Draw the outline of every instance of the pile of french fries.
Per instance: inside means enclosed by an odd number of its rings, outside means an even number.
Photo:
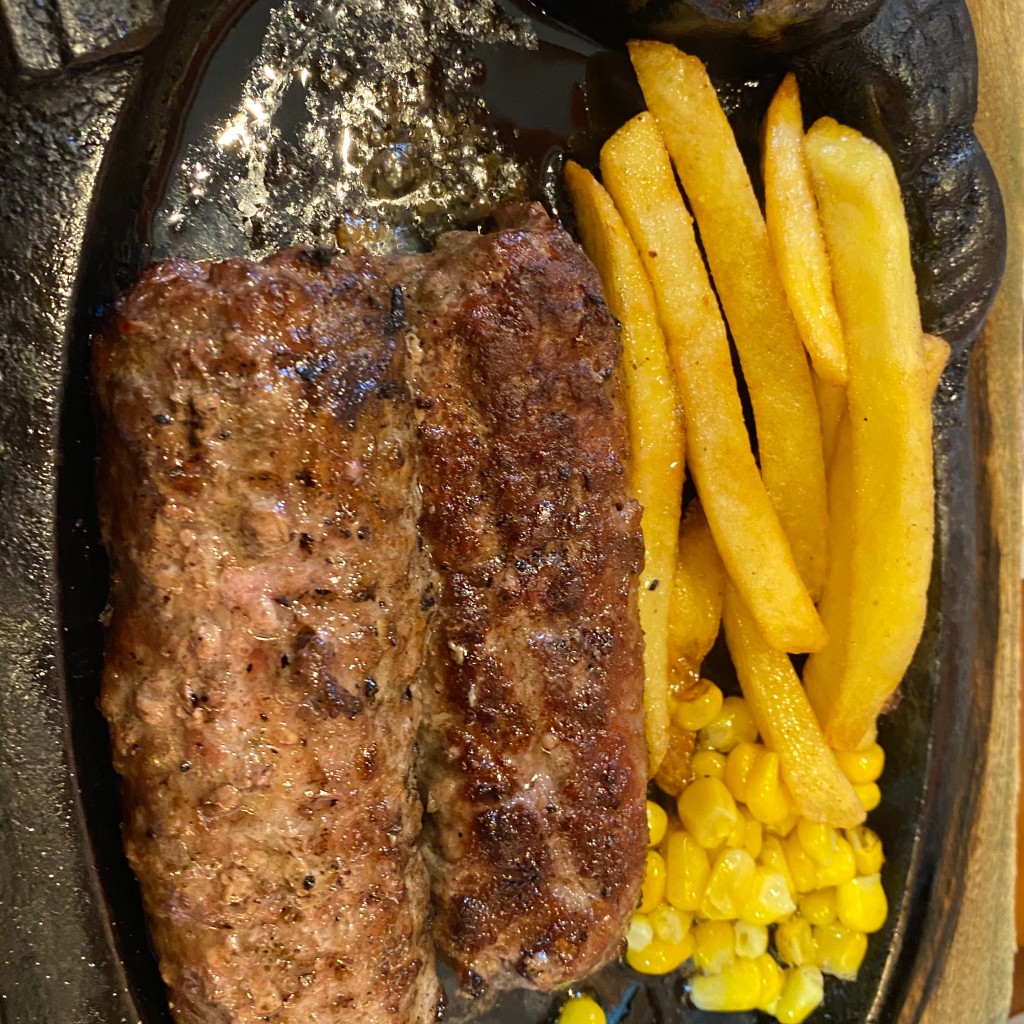
[[[933,542],[932,395],[949,352],[944,342],[923,334],[899,187],[890,160],[874,142],[826,117],[805,132],[796,81],[788,75],[771,103],[763,133],[764,214],[704,64],[663,42],[631,43],[632,60],[649,109],[622,127],[602,148],[599,180],[574,162],[564,171],[582,241],[596,267],[622,332],[633,451],[632,486],[642,505],[646,555],[639,607],[646,643],[647,734],[651,773],[672,794],[685,782],[693,737],[673,719],[673,707],[699,686],[700,666],[724,623],[727,645],[749,707],[802,816],[837,827],[856,826],[865,813],[833,752],[859,750],[874,740],[877,718],[900,684],[923,630]],[[757,456],[752,446],[731,357],[732,338],[753,412]],[[685,465],[699,496],[684,512],[681,506]],[[801,680],[788,656],[808,653]]]

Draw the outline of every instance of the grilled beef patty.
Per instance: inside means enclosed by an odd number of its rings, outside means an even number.
[[[140,883],[154,945],[180,1024],[269,1021],[323,1024],[433,1022],[440,995],[427,923],[428,881],[417,846],[423,812],[411,773],[421,703],[414,682],[424,655],[423,574],[417,552],[413,435],[400,316],[378,269],[366,256],[328,259],[292,250],[259,265],[233,260],[214,265],[171,262],[149,268],[94,346],[94,377],[102,427],[101,494],[105,533],[115,565],[102,697],[126,798],[125,846]]]
[[[529,984],[547,990],[580,978],[614,956],[638,896],[646,844],[642,642],[634,593],[642,558],[639,506],[629,497],[627,428],[618,364],[621,352],[616,323],[600,297],[600,283],[583,253],[537,206],[507,210],[505,229],[483,236],[461,232],[442,237],[435,253],[401,262],[391,275],[404,284],[414,358],[411,365],[419,429],[422,528],[437,576],[436,619],[429,651],[419,774],[428,809],[424,846],[437,911],[433,938],[466,989],[477,994],[487,985]]]

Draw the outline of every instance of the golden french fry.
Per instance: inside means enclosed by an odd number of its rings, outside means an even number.
[[[826,467],[829,467],[835,450],[837,433],[840,421],[846,410],[846,397],[845,386],[829,384],[814,373],[813,380],[821,425],[823,453]],[[831,548],[828,544],[829,557],[831,558]],[[829,502],[830,516],[833,505]]]
[[[831,744],[840,749],[855,749],[874,726],[876,717],[900,683],[923,631],[932,554],[934,503],[931,433],[931,399],[907,227],[898,183],[888,156],[875,143],[827,118],[814,125],[805,139],[805,152],[820,211],[847,348],[850,447],[849,552],[836,551],[822,606],[834,647],[808,659],[803,680]],[[830,594],[836,587],[847,587],[847,595]],[[829,611],[830,601],[844,613]]]
[[[667,637],[677,551],[685,461],[683,422],[678,393],[651,286],[628,233],[610,197],[590,173],[571,161],[565,168],[565,180],[573,204],[583,246],[597,269],[609,308],[620,322],[631,446],[631,487],[641,506],[646,558],[638,594],[639,613],[645,641],[645,716],[650,775],[654,775],[667,751],[669,726],[667,695],[669,682]]]
[[[835,827],[854,827],[865,819],[865,811],[851,784],[841,771],[788,656],[768,646],[733,587],[726,590],[723,614],[728,648],[750,711],[768,748],[778,754],[782,776],[802,815],[814,821],[825,822]]]
[[[603,180],[625,222],[651,281],[682,401],[688,462],[710,526],[727,571],[773,646],[790,651],[810,651],[823,647],[827,637],[795,565],[793,555],[754,461],[737,391],[726,332],[669,159],[653,118],[643,113],[626,124],[605,145],[600,156]]]
[[[943,338],[925,332],[922,336],[923,346],[923,355],[929,401],[936,391],[942,375],[948,361],[951,350],[950,345]]]
[[[818,377],[832,385],[845,385],[847,372],[845,348],[839,316],[834,300],[831,270],[803,152],[804,129],[799,92],[795,75],[787,73],[771,102],[764,125],[763,165],[765,190],[765,220],[772,248],[794,319]]]
[[[754,414],[762,475],[769,495],[790,544],[796,564],[812,596],[820,592],[826,572],[826,484],[819,419],[805,349],[799,338],[772,255],[765,223],[730,126],[702,62],[665,43],[642,41],[630,43],[629,49],[645,98],[663,133],[677,173],[694,213],[715,285],[739,355]]]
[[[703,509],[698,501],[693,501],[687,507],[680,526],[678,556],[673,580],[671,606],[669,616],[669,656],[671,661],[680,660],[697,669],[714,644],[719,631],[723,597],[727,576]]]

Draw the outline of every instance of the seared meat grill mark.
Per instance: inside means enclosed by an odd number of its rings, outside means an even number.
[[[325,1024],[433,1021],[440,994],[426,925],[428,881],[416,846],[422,810],[410,771],[421,704],[411,683],[422,661],[424,617],[417,609],[427,581],[417,549],[412,469],[413,430],[394,300],[377,267],[365,256],[337,259],[291,251],[260,265],[167,263],[149,269],[95,345],[94,372],[104,441],[101,474],[105,532],[116,561],[102,700],[126,797],[126,849],[141,886],[155,946],[177,1019],[184,1024],[268,1021]]]

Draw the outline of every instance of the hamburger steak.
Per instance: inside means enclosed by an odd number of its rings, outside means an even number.
[[[580,978],[615,955],[638,895],[646,843],[642,647],[634,590],[642,556],[638,506],[628,498],[628,447],[616,328],[585,255],[537,208],[517,207],[495,234],[451,233],[429,254],[381,263],[368,256],[287,251],[261,264],[168,262],[148,268],[95,341],[93,369],[101,425],[100,510],[114,571],[102,699],[124,788],[126,849],[140,883],[157,957],[179,1022],[419,1023],[434,1020],[440,1001],[434,943],[470,992],[526,983],[546,990]]]

